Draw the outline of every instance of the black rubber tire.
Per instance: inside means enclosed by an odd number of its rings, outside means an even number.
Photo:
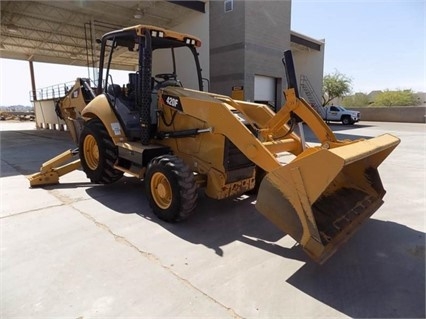
[[[118,157],[118,149],[114,144],[105,127],[99,119],[96,118],[84,123],[84,126],[80,136],[79,145],[79,154],[83,170],[92,183],[103,184],[109,184],[118,180],[123,176],[123,172],[114,169],[114,165]],[[88,140],[97,145],[98,151],[98,158],[88,159],[90,150],[87,149]],[[85,140],[86,142],[86,149],[85,148]]]
[[[177,222],[187,219],[194,211],[196,206],[198,195],[198,191],[193,172],[181,159],[173,155],[162,155],[151,160],[148,166],[144,180],[146,194],[150,205],[154,213],[158,218],[167,222]],[[159,187],[155,187],[160,178],[166,187],[168,194],[167,198],[161,198]]]
[[[246,194],[251,195],[257,195],[260,187],[260,185],[263,179],[267,174],[264,170],[257,166],[256,167],[255,186],[252,190],[247,191]]]
[[[351,119],[349,116],[345,116],[343,117],[342,118],[342,124],[344,125],[348,125],[352,124],[352,120]]]

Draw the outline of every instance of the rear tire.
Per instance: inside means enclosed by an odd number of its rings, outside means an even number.
[[[83,170],[92,183],[105,184],[109,184],[118,180],[123,176],[123,172],[114,169],[114,164],[116,163],[118,156],[118,151],[102,122],[96,118],[84,123],[79,142],[79,154]]]
[[[151,207],[155,215],[162,220],[169,222],[175,222],[187,219],[193,212],[196,206],[198,194],[194,176],[192,170],[184,163],[182,159],[172,155],[162,155],[151,160],[148,166],[144,181],[145,185],[145,190]]]

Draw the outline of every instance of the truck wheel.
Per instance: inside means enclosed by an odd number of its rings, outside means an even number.
[[[352,124],[351,118],[347,116],[344,116],[342,119],[342,123],[343,125],[347,125]]]
[[[114,164],[117,160],[118,156],[118,151],[102,122],[98,119],[93,119],[85,123],[79,141],[79,154],[83,170],[92,183],[105,184],[109,184],[115,182],[123,176],[123,172],[114,169]]]
[[[182,159],[172,155],[162,155],[151,160],[148,166],[144,181],[146,193],[151,207],[155,215],[162,220],[169,222],[177,222],[188,218],[193,212],[195,208],[198,195],[194,176],[192,170],[184,163]]]

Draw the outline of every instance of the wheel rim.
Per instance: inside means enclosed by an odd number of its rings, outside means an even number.
[[[166,209],[170,207],[172,200],[172,189],[170,184],[166,176],[159,172],[153,174],[151,180],[151,184],[150,182],[152,196],[154,200],[158,207],[162,209]]]
[[[92,135],[89,135],[85,137],[83,146],[84,158],[88,167],[92,170],[96,170],[99,164],[99,149],[96,140]]]

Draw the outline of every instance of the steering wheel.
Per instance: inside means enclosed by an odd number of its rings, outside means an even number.
[[[177,79],[177,75],[173,73],[159,73],[161,74],[156,74],[154,77],[154,81],[157,83],[159,83],[170,80],[171,79],[175,80]],[[158,79],[156,78],[160,79],[164,80],[162,81],[156,80]]]

